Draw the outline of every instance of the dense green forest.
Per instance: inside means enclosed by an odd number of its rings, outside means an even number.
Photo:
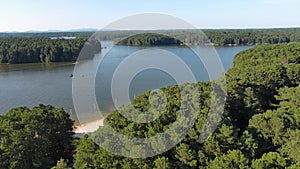
[[[131,36],[120,41],[116,43],[117,45],[136,46],[158,46],[175,45],[181,45],[182,43],[182,42],[173,38],[162,34],[146,33],[141,33],[143,34],[139,34]]]
[[[27,63],[38,63],[63,62],[76,61],[77,58],[82,48],[87,40],[86,38],[64,39],[37,38],[33,38],[11,37],[5,38],[0,38],[0,63],[8,63],[12,64]]]
[[[21,37],[25,38],[23,37],[31,38],[29,37],[42,38],[49,38],[66,37],[74,37],[87,38],[91,36],[94,32],[30,32],[20,32],[8,33],[2,32],[1,34],[0,32],[0,37]]]
[[[55,165],[57,161],[61,158],[72,160],[73,150],[74,150],[73,139],[73,122],[70,118],[69,114],[62,109],[57,109],[51,106],[39,105],[31,109],[23,107],[12,109],[0,118],[0,144],[1,142],[0,151],[0,168],[5,169],[11,168],[12,169],[21,169],[44,168],[50,168]]]
[[[285,29],[258,29],[246,30],[248,29],[240,30],[212,30],[204,31],[204,32],[208,37],[211,41],[213,43],[216,45],[220,46],[233,45],[256,45],[265,43],[272,44],[284,43],[293,42],[300,42],[300,29],[298,28],[289,28]]]
[[[247,45],[276,44],[294,42],[300,42],[300,28],[287,28],[285,29],[236,29],[232,30],[228,29],[224,30],[203,30],[203,34],[198,30],[168,30],[146,31],[100,31],[94,34],[94,32],[60,32],[38,33],[0,33],[0,63],[10,63],[14,64],[19,63],[27,63],[58,62],[75,61],[88,38],[93,35],[94,39],[115,41],[119,45],[142,46],[167,45],[205,45],[226,46]],[[74,39],[63,39],[67,37],[76,38]],[[95,49],[92,47],[92,55]],[[88,50],[84,50],[87,54]],[[101,44],[96,46],[101,46]]]
[[[125,135],[141,138],[149,138],[167,130],[177,118],[181,105],[180,91],[185,89],[181,86],[172,86],[160,89],[167,97],[166,107],[160,117],[149,123],[136,123],[125,118],[120,112],[116,111],[109,115],[104,122],[104,127],[100,127],[93,135],[86,135],[79,140],[70,138],[71,132],[71,123],[66,113],[61,109],[56,109],[50,106],[39,105],[31,110],[27,108],[17,108],[0,117],[0,136],[1,140],[0,153],[0,168],[51,168],[60,168],[91,169],[102,168],[106,169],[115,168],[155,168],[159,169],[190,168],[222,169],[227,168],[251,168],[255,169],[276,168],[296,169],[300,168],[300,85],[300,43],[285,43],[275,45],[265,44],[241,52],[234,58],[234,65],[225,75],[227,83],[227,99],[224,114],[215,132],[203,143],[199,142],[199,136],[203,129],[213,95],[211,91],[211,82],[199,82],[195,85],[199,88],[192,93],[199,93],[197,100],[201,108],[195,123],[186,136],[180,143],[165,153],[144,159],[120,157],[107,151],[94,142],[93,138],[97,138],[99,144],[107,144],[106,140],[100,138],[113,137],[110,133],[106,133],[106,126],[110,126],[115,130]],[[143,111],[149,110],[150,104],[148,100],[151,94],[150,90],[135,98],[132,104],[136,109]],[[130,144],[121,151],[136,154],[147,153],[136,149],[130,149]],[[163,140],[158,140],[157,144],[143,146],[151,146],[154,150]],[[181,127],[175,129],[174,134],[182,133]],[[120,144],[120,140],[116,139],[112,147]],[[135,112],[125,107],[129,114]],[[75,153],[70,157],[70,150]]]
[[[84,168],[84,166],[93,166],[90,168],[213,168],[283,168],[287,167],[294,168],[300,168],[300,158],[298,154],[300,149],[299,137],[300,131],[300,102],[299,98],[300,90],[300,44],[294,43],[276,45],[264,45],[241,52],[236,56],[233,68],[226,74],[228,86],[228,98],[224,115],[216,131],[203,143],[199,143],[198,139],[203,129],[203,125],[208,112],[211,95],[211,87],[209,83],[199,82],[198,86],[200,95],[201,110],[197,121],[184,140],[175,147],[163,154],[148,159],[134,159],[117,156],[99,147],[88,137],[81,139],[75,158],[75,168]],[[166,109],[158,119],[150,123],[144,124],[133,122],[127,119],[117,111],[107,117],[105,123],[120,133],[129,136],[147,138],[166,131],[173,123],[180,109],[180,85],[161,89],[167,96],[168,102]],[[133,106],[143,112],[149,109],[149,104],[148,100],[150,93],[149,91],[133,100]],[[105,132],[106,127],[101,127],[90,137],[102,140],[98,143],[105,145],[109,144],[105,138],[114,136]],[[129,149],[125,147],[122,151],[137,154],[147,153],[137,149]],[[179,128],[173,134],[179,134],[183,128]],[[145,145],[154,149],[159,143],[152,145]],[[115,144],[120,144],[120,140],[116,138]],[[94,147],[87,150],[82,147]],[[87,157],[81,154],[91,154]]]
[[[202,33],[198,30],[168,30],[146,31],[116,31],[102,30],[97,32],[94,36],[96,36],[101,40],[109,40],[118,41],[124,38],[140,33],[161,33],[179,40],[186,44],[195,45],[203,45],[203,43],[209,44],[211,43],[217,46],[236,45],[256,45],[265,43],[274,44],[289,42],[300,42],[300,28],[278,28],[276,29],[217,29],[219,30],[206,29],[200,30],[208,37],[204,37]],[[79,37],[88,38],[96,32],[49,32],[47,33],[0,33],[0,37],[46,37],[50,38],[57,37]]]

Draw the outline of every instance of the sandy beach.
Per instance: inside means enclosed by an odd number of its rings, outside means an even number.
[[[93,121],[85,123],[81,123],[80,125],[74,126],[74,132],[77,133],[90,133],[95,131],[100,127],[98,126],[103,126],[104,119],[107,118],[105,117],[107,116],[103,117],[100,119]]]

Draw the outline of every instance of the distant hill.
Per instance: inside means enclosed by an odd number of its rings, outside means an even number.
[[[99,30],[95,28],[79,28],[81,29],[77,29],[63,30],[49,30],[45,32],[95,32]]]

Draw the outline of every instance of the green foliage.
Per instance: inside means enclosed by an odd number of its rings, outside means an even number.
[[[77,169],[90,169],[95,168],[95,158],[98,147],[94,142],[92,139],[88,138],[87,134],[86,136],[85,134],[84,136],[81,140],[80,138],[80,142],[76,149],[76,153],[74,157],[74,168]]]
[[[181,40],[184,44],[193,45],[206,45],[206,44],[218,46],[254,45],[267,44],[274,44],[294,42],[300,42],[300,28],[292,28],[290,29],[271,29],[233,30],[203,30],[203,34],[198,30],[179,30],[167,31],[169,30],[161,31],[152,31],[152,33],[162,33],[165,35]],[[131,36],[138,33],[143,34],[150,32],[140,31],[115,31],[111,32],[103,32],[99,34],[99,38],[106,40],[114,40],[119,39],[125,37]],[[130,38],[130,41],[123,41],[129,45],[136,45],[140,44],[144,42],[148,44],[151,42],[150,40],[146,41],[138,41],[141,39],[136,39]]]
[[[281,155],[276,152],[271,152],[264,154],[260,159],[254,160],[252,164],[252,168],[259,169],[278,169],[284,169],[287,164],[286,159],[281,156]]]
[[[182,42],[173,38],[162,34],[146,33],[141,33],[143,34],[139,34],[131,36],[128,38],[126,38],[118,42],[117,45],[138,46],[157,46],[176,45],[180,45]]]
[[[289,127],[285,125],[284,118],[283,118],[277,113],[270,110],[266,111],[268,112],[262,114],[258,114],[252,117],[249,123],[249,127],[256,130],[257,133],[263,137],[263,139],[270,142],[270,144],[277,145],[282,144],[283,140],[288,128]]]
[[[288,132],[285,144],[283,144],[281,148],[279,150],[282,156],[289,158],[292,162],[293,163],[299,163],[300,161],[300,153],[299,155],[300,149],[300,130],[293,130]]]
[[[14,38],[0,38],[0,63],[7,63],[14,64],[27,63],[60,62],[75,61],[79,55],[80,51],[84,44],[88,40],[84,38],[68,39],[61,39],[39,38],[30,38],[16,37]]]
[[[169,162],[168,158],[164,157],[158,157],[154,162],[155,164],[153,168],[156,169],[169,169],[171,168],[171,164]]]
[[[290,167],[287,167],[287,169],[299,169],[300,167],[300,163],[296,163],[298,164],[291,165]]]
[[[2,153],[1,158],[5,158],[0,163],[6,166],[3,168],[49,168],[55,165],[58,160],[62,158],[72,160],[72,154],[73,148],[72,144],[73,128],[73,121],[69,119],[69,115],[62,109],[56,109],[51,106],[38,105],[31,110],[25,107],[16,108],[11,110],[6,114],[0,118],[0,131],[1,145],[0,149]]]
[[[299,98],[300,94],[300,83],[299,86],[292,88],[285,87],[280,89],[279,92],[278,96],[275,96],[276,99],[280,102],[279,105],[279,109],[280,111],[284,111],[288,114],[293,116],[297,121],[297,122],[300,122],[298,118],[299,118],[299,112],[300,102]]]
[[[223,119],[219,125],[219,126],[213,134],[213,135],[206,140],[203,146],[203,147],[208,156],[208,157],[213,158],[218,157],[226,153],[231,149],[235,148],[236,146],[238,133],[238,129],[233,126],[230,118],[225,118],[227,119]]]
[[[57,165],[56,166],[51,168],[52,169],[72,169],[67,166],[67,161],[66,163],[64,159],[60,159],[57,163]]]
[[[212,44],[216,46],[250,45],[273,44],[295,42],[300,42],[300,28],[283,28],[279,29],[228,29],[224,30],[220,29],[216,30],[201,30],[204,32],[200,34],[200,30],[167,30],[151,31],[151,33],[158,34],[163,34],[181,40],[184,44],[195,45]],[[56,37],[73,37],[88,38],[92,36],[92,35],[102,40],[110,40],[117,41],[126,37],[132,36],[136,34],[142,34],[149,33],[149,31],[144,31],[104,31],[98,32],[94,34],[96,32],[59,32],[37,33],[0,33],[0,37],[34,37],[38,38],[45,37],[49,38]],[[150,43],[149,41],[146,43]]]
[[[278,90],[283,87],[293,87],[298,86],[299,82],[300,72],[299,65],[300,47],[300,43],[288,43],[290,44],[268,45],[262,45],[239,53],[235,58],[233,67],[227,72],[228,92],[228,101],[227,108],[229,111],[231,117],[236,121],[236,125],[243,131],[248,124],[249,120],[253,115],[275,109],[274,105],[278,104],[279,100],[274,97],[278,94]]]
[[[95,166],[99,168],[105,168],[116,169],[120,168],[122,161],[120,160],[123,160],[119,157],[110,152],[109,152],[104,149],[100,147],[96,152],[95,155]],[[132,166],[131,164],[130,166]]]
[[[160,89],[158,93],[147,91],[135,98],[132,104],[124,106],[120,109],[108,115],[104,122],[104,126],[100,128],[89,137],[85,135],[77,145],[74,157],[74,169],[99,168],[108,169],[128,168],[138,169],[158,168],[162,169],[169,168],[299,168],[300,160],[300,121],[299,106],[300,86],[299,82],[300,72],[300,44],[296,43],[275,45],[262,45],[242,52],[236,56],[233,68],[227,72],[228,97],[223,116],[216,129],[204,143],[199,142],[199,135],[203,133],[204,126],[208,117],[213,117],[209,120],[214,121],[216,117],[207,112],[217,109],[209,106],[212,102],[217,102],[211,88],[211,82],[172,86]],[[69,116],[61,109],[40,105],[31,110],[27,108],[17,108],[0,117],[0,168],[49,168],[62,158],[72,163],[72,159],[68,157],[71,151],[72,121],[68,121]],[[106,130],[108,126],[125,136],[133,136],[139,138],[148,138],[167,131],[174,123],[178,125],[169,133],[172,140],[158,139],[150,145],[133,146],[128,143],[123,145],[123,140]],[[176,142],[175,136],[179,136],[183,133],[187,133],[184,139],[178,144],[162,154],[144,159],[121,157],[113,154],[95,143],[109,147],[115,152],[122,152],[128,155],[146,156],[149,148],[158,153],[167,143]],[[194,117],[195,123],[188,132],[184,132],[187,124],[191,119],[185,118],[178,120],[178,116],[182,115],[187,118],[191,111],[180,111],[189,107],[187,102],[182,102],[183,98],[201,108]],[[140,123],[129,120],[126,116],[142,120],[154,119],[148,123]],[[65,161],[59,161],[57,166],[67,167]],[[197,85],[198,89],[188,90]],[[184,92],[188,96],[182,96],[180,92]],[[111,138],[111,143],[105,138]],[[232,44],[232,39],[227,41]],[[191,110],[196,110],[192,106]]]
[[[297,168],[300,160],[299,154],[300,148],[299,142],[300,138],[299,91],[300,91],[298,65],[300,44],[293,43],[277,45],[264,45],[240,53],[236,58],[234,67],[227,73],[228,98],[222,119],[213,134],[203,143],[199,143],[199,136],[203,130],[204,125],[208,116],[211,100],[214,96],[211,92],[211,87],[209,83],[197,83],[199,95],[199,102],[200,110],[194,125],[183,140],[176,146],[161,155],[145,159],[133,159],[114,155],[101,148],[96,149],[97,166],[101,168],[221,168]],[[157,105],[156,106],[160,111],[160,117],[149,123],[139,123],[131,121],[124,117],[123,112],[130,117],[145,117],[137,113],[134,109],[144,112],[152,112],[151,105],[157,102],[161,102],[159,95],[151,101],[152,93],[148,91],[135,98],[131,106],[124,106],[122,114],[116,110],[105,119],[104,124],[110,126],[116,131],[125,135],[143,138],[151,137],[166,131],[173,123],[184,124],[176,121],[181,105],[180,85],[159,89],[164,92],[167,102],[163,109]],[[100,128],[94,135],[100,134],[99,141],[104,145],[108,144],[116,150],[136,154],[145,154],[143,147],[137,147],[131,148],[131,144],[123,147],[117,147],[121,140],[116,137],[113,142],[105,142],[106,137],[115,138],[112,134],[104,130],[105,126]],[[157,140],[155,144],[142,146],[150,146],[155,150],[162,148],[166,140]],[[182,128],[178,127],[170,136],[175,136],[182,132]]]
[[[256,150],[258,149],[258,140],[255,139],[251,133],[247,130],[245,131],[244,131],[238,143],[238,145],[243,152],[247,155],[252,158],[255,157]]]
[[[279,95],[275,97],[279,102],[276,110],[269,110],[262,114],[258,114],[254,116],[250,119],[249,127],[253,134],[257,136],[260,141],[260,147],[258,151],[260,154],[265,153],[271,150],[279,150],[283,156],[291,158],[294,162],[298,162],[300,160],[297,152],[298,152],[300,148],[298,140],[300,139],[299,132],[300,127],[299,108],[299,101],[297,93],[300,91],[300,86],[293,88],[287,88],[287,87],[279,89]]]
[[[214,30],[210,30],[204,31],[212,42],[216,45],[222,46],[225,45],[255,45],[267,43],[272,44],[285,43],[298,41],[299,43],[299,29],[259,29],[253,30],[220,30],[218,31]]]
[[[235,169],[246,169],[250,167],[248,167],[249,159],[245,157],[243,153],[239,150],[231,150],[233,151],[229,151],[228,153],[216,158],[209,163],[208,168],[211,169],[222,169],[226,168]]]
[[[176,152],[175,157],[184,164],[188,166],[193,167],[197,166],[196,153],[194,150],[189,147],[189,145],[183,143],[181,144],[180,145],[176,147]]]

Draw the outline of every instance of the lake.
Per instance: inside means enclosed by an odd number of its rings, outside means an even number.
[[[32,64],[10,65],[0,65],[0,114],[4,114],[12,108],[20,106],[24,106],[31,107],[38,104],[49,104],[58,107],[62,107],[75,118],[72,96],[72,77],[69,76],[73,74],[74,64],[70,63],[56,63],[54,64]],[[110,89],[111,78],[118,64],[132,53],[147,48],[141,47],[116,46],[109,51],[101,63],[95,81],[97,101],[101,109],[102,113],[107,113],[114,110]],[[154,69],[150,69],[141,72],[134,77],[130,84],[130,97],[132,98],[148,89],[155,89],[176,84],[175,80],[165,72]],[[209,80],[207,73],[202,63],[196,60],[194,56],[185,50],[187,48],[170,46],[168,47],[160,47],[163,49],[175,53],[190,67],[193,72],[198,72],[195,77],[196,77],[197,81],[205,81]],[[232,65],[234,56],[241,51],[252,47],[250,46],[239,46],[237,47],[217,47],[215,48],[220,57],[226,72]],[[205,53],[207,47],[197,47]],[[96,117],[87,116],[86,121],[91,120]]]

